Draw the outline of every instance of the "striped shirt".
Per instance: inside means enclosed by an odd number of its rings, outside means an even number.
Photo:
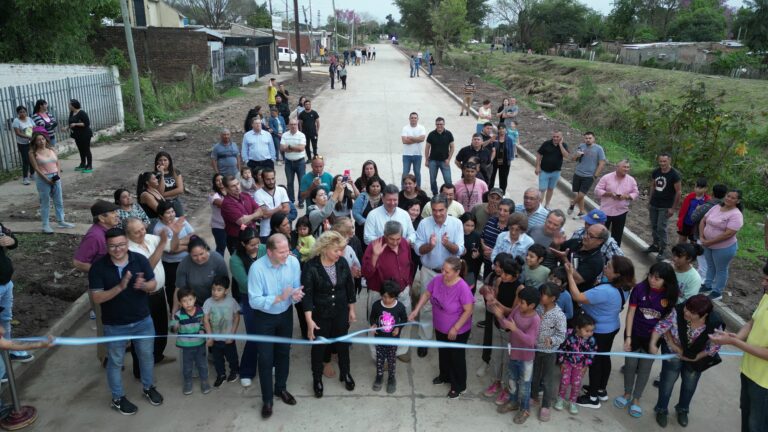
[[[182,335],[193,335],[205,333],[203,325],[204,312],[201,307],[195,306],[195,310],[192,315],[188,314],[184,308],[180,308],[174,315],[171,324],[172,328],[177,326],[177,332],[179,336],[176,340],[176,346],[182,348],[198,347],[205,344],[205,339],[197,337],[185,337]]]
[[[463,93],[466,95],[470,95],[474,94],[476,90],[476,86],[473,84],[469,83],[465,83],[465,85],[463,87]]]
[[[492,249],[494,248],[499,235],[502,232],[508,231],[508,226],[506,226],[502,229],[500,229],[498,224],[499,220],[498,217],[491,217],[488,221],[483,229],[482,234],[482,240],[484,245]],[[491,265],[490,259],[483,258],[487,266]]]
[[[515,206],[515,212],[525,214],[528,218],[528,229],[538,226],[543,226],[550,211],[541,205],[530,215],[521,203]]]

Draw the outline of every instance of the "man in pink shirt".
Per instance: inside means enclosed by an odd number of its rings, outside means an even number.
[[[607,174],[600,178],[595,188],[595,194],[600,202],[600,209],[606,214],[607,218],[605,225],[611,232],[611,236],[620,247],[622,239],[623,232],[630,203],[638,198],[639,194],[636,180],[629,173],[631,167],[629,160],[625,159],[618,163],[615,171]]]
[[[478,167],[476,163],[468,162],[463,165],[462,171],[464,179],[455,185],[456,200],[463,206],[465,212],[469,212],[477,205],[482,203],[482,197],[488,190],[487,184],[482,180],[476,178]]]

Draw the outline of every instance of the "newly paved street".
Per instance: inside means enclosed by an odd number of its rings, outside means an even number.
[[[457,431],[468,430],[499,431],[513,428],[512,415],[497,415],[493,402],[481,395],[489,380],[474,376],[480,362],[480,351],[468,351],[468,394],[456,401],[445,398],[448,388],[430,383],[437,373],[437,351],[431,350],[425,359],[414,356],[411,364],[398,363],[398,392],[394,395],[371,391],[374,368],[366,347],[355,346],[352,352],[352,374],[358,383],[355,392],[347,392],[339,381],[325,378],[325,396],[319,401],[312,396],[308,347],[293,347],[288,389],[297,397],[298,405],[290,407],[276,400],[274,417],[265,422],[260,417],[261,400],[257,380],[249,390],[231,382],[205,396],[196,389],[190,397],[182,394],[179,362],[156,368],[157,387],[166,398],[163,406],[153,407],[140,397],[140,384],[131,377],[129,359],[124,378],[128,397],[140,407],[139,414],[125,418],[109,408],[109,394],[104,371],[96,362],[94,348],[55,348],[22,380],[22,401],[36,406],[40,412],[39,421],[29,430],[54,431],[90,431],[112,429],[123,431],[229,431],[250,430]],[[425,76],[411,79],[406,59],[389,45],[377,45],[378,61],[349,69],[348,90],[325,90],[312,103],[320,115],[321,126],[319,148],[332,174],[350,168],[355,179],[365,159],[377,160],[381,176],[388,182],[398,182],[402,171],[400,132],[412,110],[418,112],[427,131],[434,129],[434,118],[442,115],[456,138],[457,150],[469,143],[476,119],[456,116],[459,105]],[[726,358],[723,364],[703,374],[691,409],[689,429],[702,431],[737,430],[740,420],[738,406],[739,385],[738,359]],[[639,421],[608,403],[598,410],[582,409],[577,416],[555,411],[549,423],[536,420],[537,408],[522,429],[550,431],[602,431],[657,430],[652,414],[658,391],[649,384],[641,404],[646,413]],[[524,188],[536,185],[532,167],[521,159],[515,161],[506,195],[521,203]],[[618,369],[624,360],[616,359],[608,393],[612,398],[621,392],[623,378]],[[95,336],[95,324],[84,316],[71,336]],[[352,326],[353,331],[364,327],[365,301],[358,302],[357,311],[360,321]],[[639,267],[638,276],[645,275],[644,257],[628,251]],[[552,207],[566,208],[568,199],[557,191]],[[204,210],[195,217],[200,233],[210,235],[199,223],[208,219]],[[474,326],[471,342],[480,343],[482,334]],[[474,322],[482,315],[482,301],[477,299]],[[566,229],[570,233],[582,223],[569,220]],[[428,172],[423,168],[422,185],[428,190]],[[672,415],[668,429],[680,429]],[[658,374],[661,362],[655,362],[653,376]],[[280,166],[277,179],[285,179]],[[459,179],[459,172],[454,168],[454,179]],[[175,355],[172,345],[166,351]],[[669,409],[677,402],[676,394]],[[520,136],[526,140],[524,128]],[[200,164],[209,163],[201,157]]]

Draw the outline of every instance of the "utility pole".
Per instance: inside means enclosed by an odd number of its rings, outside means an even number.
[[[286,31],[287,39],[287,46],[289,53],[289,70],[292,69],[293,61],[292,55],[291,52],[291,48],[290,31]],[[288,6],[288,0],[284,0],[285,6],[285,19],[286,23],[288,22],[289,18],[288,11],[289,13]]]
[[[128,7],[127,0],[120,0],[120,4],[126,38],[126,46],[128,51],[130,63],[136,109],[140,129],[145,129],[145,122],[138,70],[132,35],[132,27],[130,23],[130,17]]]
[[[298,9],[298,0],[293,0],[294,4],[294,12],[295,30],[297,53],[298,58],[297,65],[297,78],[299,82],[303,82],[302,75],[301,47],[300,36],[300,27]]]
[[[338,53],[339,52],[338,39],[338,15],[337,11],[335,7],[335,0],[332,0],[333,13],[334,19],[334,29],[335,47],[334,51]]]
[[[279,75],[280,74],[279,69],[279,60],[277,46],[277,38],[276,40],[274,25],[271,25],[272,30],[273,44],[273,56],[276,73]],[[270,16],[273,17],[272,0],[269,0],[268,5],[269,3],[269,8]]]
[[[314,27],[313,25],[312,18],[312,7],[311,0],[309,0],[309,17],[310,21],[309,22],[309,26],[310,34]]]

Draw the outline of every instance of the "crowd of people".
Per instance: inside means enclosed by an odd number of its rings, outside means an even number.
[[[153,377],[154,365],[171,362],[165,336],[174,331],[183,367],[183,395],[193,394],[195,378],[203,394],[232,381],[249,388],[258,375],[264,419],[272,416],[276,396],[289,406],[298,403],[287,388],[291,344],[266,341],[245,343],[241,356],[229,334],[238,333],[241,319],[248,335],[293,338],[294,308],[303,339],[339,338],[360,319],[376,338],[415,337],[426,343],[415,350],[419,359],[429,355],[428,340],[466,344],[474,324],[483,332],[482,366],[475,373],[489,382],[483,394],[522,425],[538,406],[538,419],[548,422],[554,409],[576,415],[581,407],[597,409],[608,400],[607,386],[612,368],[611,348],[620,331],[624,342],[623,390],[610,404],[636,418],[644,414],[642,398],[654,360],[632,354],[674,353],[677,357],[663,361],[654,415],[659,426],[667,426],[668,405],[676,380],[682,381],[676,413],[678,425],[687,426],[690,406],[700,375],[720,362],[719,347],[730,343],[745,351],[741,374],[743,422],[750,432],[765,430],[768,393],[768,295],[763,297],[750,323],[736,334],[727,332],[712,303],[721,297],[738,244],[735,235],[743,225],[740,191],[714,184],[711,198],[706,180],[698,179],[694,190],[682,200],[682,176],[663,153],[650,179],[650,220],[654,241],[646,252],[657,253],[657,262],[641,277],[620,247],[630,203],[640,196],[627,159],[606,175],[606,155],[590,131],[570,150],[559,130],[539,147],[534,169],[539,183],[525,190],[519,205],[507,194],[508,175],[519,144],[516,100],[506,98],[495,112],[487,99],[478,110],[478,126],[469,145],[458,150],[442,116],[429,133],[413,111],[402,130],[403,174],[400,185],[385,183],[374,160],[365,161],[356,180],[348,170],[336,176],[326,171],[324,156],[318,152],[319,116],[304,96],[290,109],[288,91],[273,80],[267,88],[270,117],[263,117],[260,105],[248,112],[241,149],[224,128],[211,152],[210,226],[214,251],[185,218],[183,176],[168,152],[158,152],[150,169],[138,176],[135,196],[125,189],[115,190],[113,202],[98,200],[91,208],[93,223],[73,258],[74,267],[86,273],[100,336],[159,336],[130,342],[134,376],[142,381],[143,395],[153,406],[164,402]],[[357,388],[350,370],[349,342],[312,345],[309,361],[315,398],[324,396],[324,378],[337,377],[348,392]],[[55,155],[49,135],[32,134],[30,160],[38,178],[47,179],[52,192],[41,190],[41,202],[53,194],[60,226],[65,226]],[[121,376],[128,341],[109,342],[96,353],[106,370],[113,408],[128,416],[139,409],[126,398]],[[447,398],[456,399],[467,391],[468,374],[465,349],[438,347],[439,369],[432,383],[447,386]],[[371,346],[374,391],[383,389],[392,394],[397,388],[396,363],[413,361],[408,347],[385,344]],[[576,161],[572,199],[566,211],[549,207],[564,161]],[[10,283],[5,247],[16,247],[11,231],[2,226],[2,287]],[[665,223],[677,212],[679,240],[671,249]],[[600,207],[587,212],[584,200],[593,185]],[[569,215],[585,224],[569,236],[563,228]],[[470,112],[475,85],[467,81],[463,111]],[[430,194],[421,189],[421,163],[429,170]],[[483,299],[485,314],[473,321],[476,294]],[[215,380],[210,386],[206,355],[214,358]],[[276,167],[283,164],[286,186],[277,184]],[[461,179],[451,180],[451,163],[461,168]],[[764,270],[763,288],[768,291],[768,265]],[[510,350],[490,349],[509,344]],[[444,176],[438,189],[437,172]]]

